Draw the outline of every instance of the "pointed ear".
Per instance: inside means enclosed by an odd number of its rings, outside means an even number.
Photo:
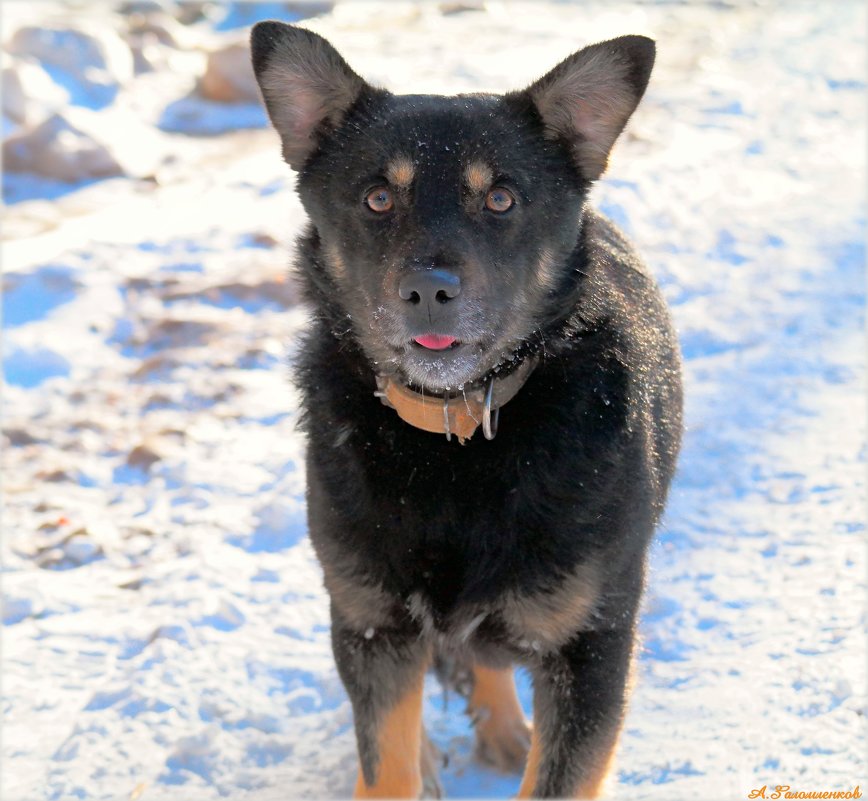
[[[265,21],[254,25],[251,34],[251,49],[253,68],[270,118],[282,141],[284,158],[294,170],[300,170],[317,146],[316,135],[320,130],[337,126],[367,84],[352,70],[329,42],[313,32],[275,21]]]
[[[569,146],[575,162],[584,177],[595,181],[605,170],[610,149],[638,104],[645,90],[655,58],[655,43],[645,36],[625,36],[587,47],[569,57],[529,87],[527,91],[541,116],[550,137],[560,139]]]

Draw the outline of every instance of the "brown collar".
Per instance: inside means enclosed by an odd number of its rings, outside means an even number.
[[[538,364],[539,355],[532,355],[524,360],[521,365],[504,378],[492,378],[483,384],[463,391],[456,395],[426,395],[396,381],[391,377],[377,376],[378,390],[375,394],[383,404],[394,409],[404,421],[422,430],[434,433],[445,434],[448,441],[454,433],[461,444],[465,444],[481,424],[486,439],[493,439],[496,433],[500,408],[515,396]]]

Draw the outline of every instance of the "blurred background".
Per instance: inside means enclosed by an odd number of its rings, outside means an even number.
[[[356,762],[350,710],[331,660],[327,600],[305,530],[304,442],[296,430],[297,397],[287,367],[306,317],[289,273],[293,242],[306,221],[255,90],[246,44],[250,25],[264,17],[298,22],[330,38],[360,75],[397,92],[503,91],[523,86],[584,44],[627,33],[650,34],[659,44],[651,85],[591,199],[635,240],[671,303],[684,351],[688,425],[680,470],[652,557],[634,691],[611,797],[635,799],[742,798],[764,785],[807,791],[846,791],[865,780],[864,306],[865,302],[865,7],[857,0],[818,4],[794,2],[343,2],[233,3],[144,1],[120,3],[2,3],[3,264],[3,767],[0,784],[3,799],[266,799],[346,797],[352,790]],[[441,780],[451,797],[508,797],[519,783],[476,764],[462,704],[430,681],[425,692],[427,728],[446,759]],[[520,695],[529,712],[531,683],[521,672]]]

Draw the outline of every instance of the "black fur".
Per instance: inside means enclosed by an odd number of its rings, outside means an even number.
[[[620,726],[648,545],[664,505],[682,433],[679,352],[665,305],[653,281],[619,231],[585,205],[592,174],[585,174],[574,149],[586,132],[555,136],[551,110],[533,93],[588,63],[581,51],[525,92],[458,97],[395,96],[364,84],[302,134],[304,156],[297,188],[312,222],[299,242],[298,269],[315,318],[303,341],[297,372],[308,439],[309,531],[332,595],[334,656],[354,707],[364,779],[373,784],[378,716],[398,700],[434,646],[496,667],[520,661],[534,672],[535,720],[545,749],[535,793],[545,797],[569,796],[584,780],[587,765],[611,748]],[[465,445],[410,427],[375,396],[377,373],[442,392],[508,370],[531,352],[540,354],[540,364],[500,416],[499,432],[492,442],[477,434]],[[419,351],[394,286],[406,270],[447,268],[461,276],[462,290],[436,334],[460,333],[456,355]],[[565,637],[518,631],[509,599],[534,599],[556,592],[580,570],[590,571],[593,613],[577,617]],[[253,29],[253,59],[260,81],[272,71],[278,47],[302,67],[312,57],[346,75],[344,62],[320,37],[275,22]],[[621,69],[625,93],[639,103],[653,62],[653,44],[640,36],[603,43]],[[475,159],[491,166],[493,182],[512,191],[517,205],[505,215],[493,215],[462,183],[462,170]],[[363,205],[368,188],[384,184],[388,162],[402,155],[415,169],[412,187],[394,187],[395,209],[383,216]],[[287,148],[299,132],[281,130],[279,104],[293,101],[264,92],[268,108]]]

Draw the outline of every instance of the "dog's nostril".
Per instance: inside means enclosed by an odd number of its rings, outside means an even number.
[[[440,303],[445,303],[459,295],[461,291],[460,277],[446,270],[439,269],[410,272],[401,279],[398,289],[399,296],[403,299],[415,304],[423,302],[430,303],[436,301]]]

